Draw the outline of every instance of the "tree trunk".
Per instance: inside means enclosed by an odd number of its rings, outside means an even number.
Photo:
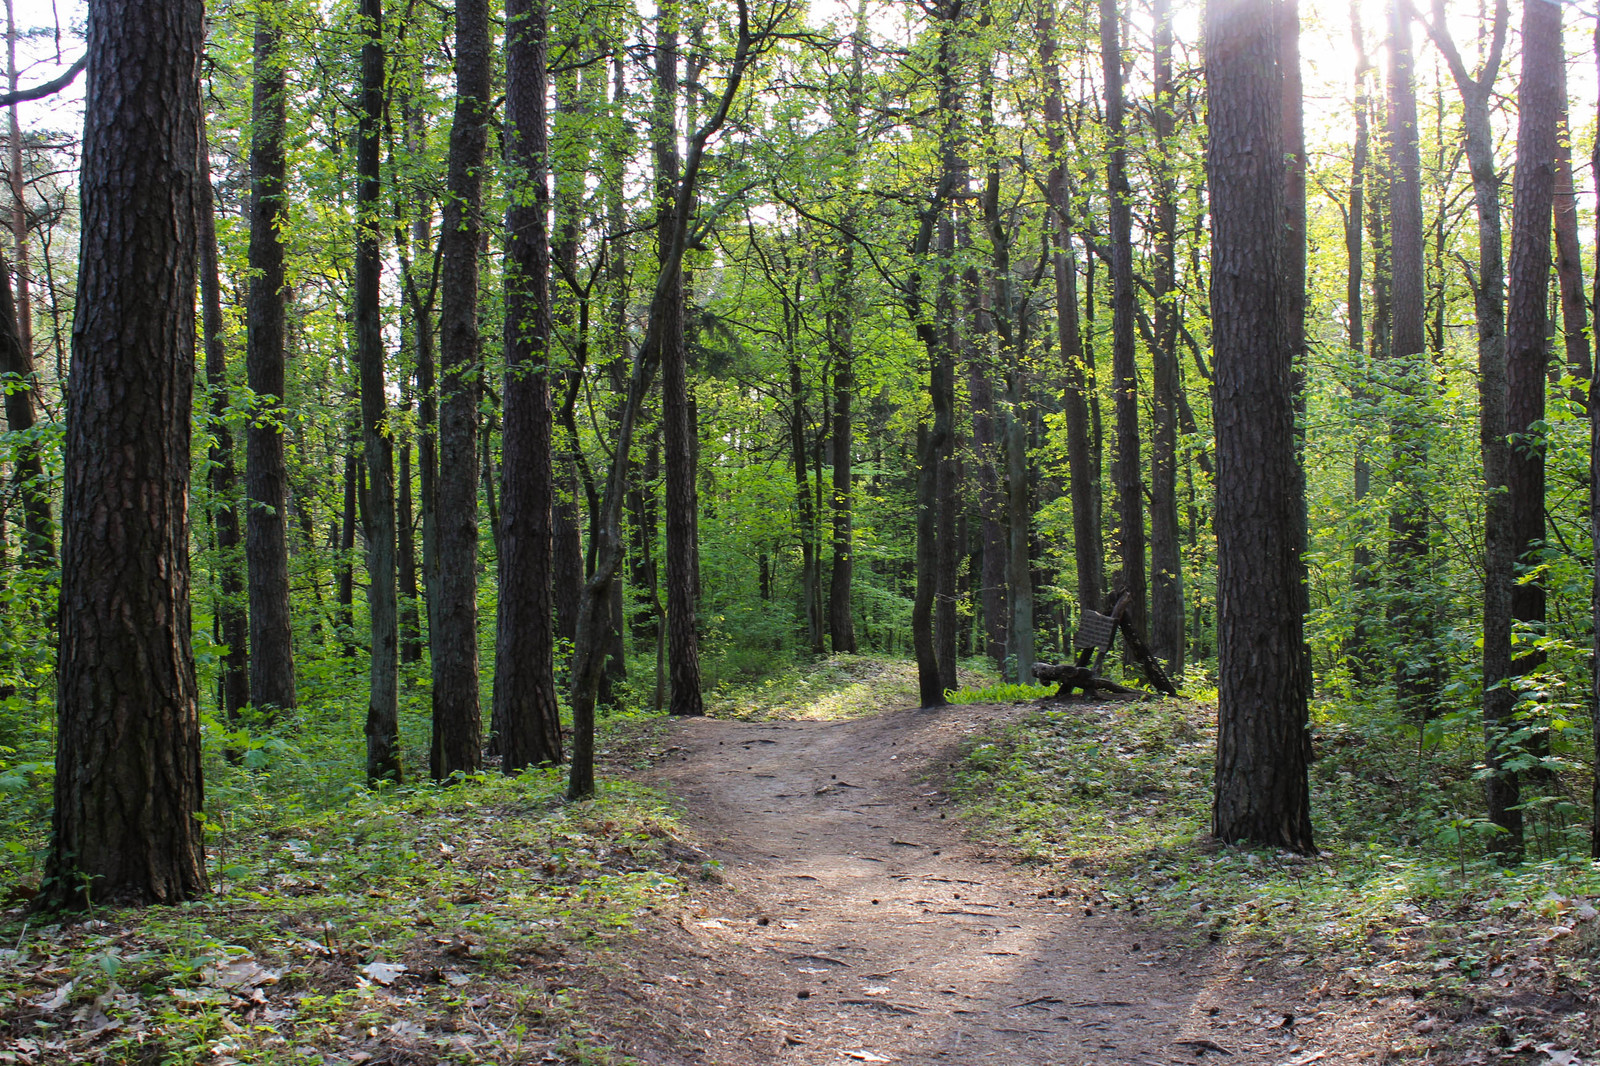
[[[415,538],[415,504],[413,491],[412,442],[408,439],[401,442],[398,460],[396,509],[397,557],[397,578],[398,582],[400,657],[403,663],[420,662],[423,648],[418,605],[420,594],[416,563]],[[409,418],[411,407],[409,394],[402,398],[403,413]]]
[[[1152,131],[1156,141],[1157,197],[1156,205],[1154,347],[1152,351],[1152,431],[1150,505],[1150,533],[1152,580],[1152,616],[1150,633],[1153,650],[1174,677],[1182,679],[1185,650],[1185,620],[1177,496],[1177,401],[1181,384],[1176,345],[1179,320],[1175,254],[1177,227],[1177,204],[1173,134],[1175,121],[1172,75],[1172,34],[1170,0],[1155,0],[1155,65]]]
[[[1105,114],[1109,151],[1106,163],[1113,314],[1112,339],[1116,434],[1113,474],[1117,491],[1117,549],[1121,568],[1120,585],[1134,596],[1129,618],[1137,632],[1148,632],[1145,536],[1135,341],[1135,297],[1132,261],[1131,194],[1127,178],[1121,55],[1117,0],[1099,0],[1101,58],[1105,82]]]
[[[1536,567],[1542,562],[1545,531],[1545,443],[1544,432],[1549,281],[1557,147],[1564,57],[1560,7],[1547,2],[1525,5],[1522,29],[1522,69],[1518,92],[1518,125],[1513,190],[1513,218],[1509,261],[1506,338],[1509,451],[1507,467],[1512,553],[1524,567]],[[1547,598],[1541,577],[1515,583],[1511,597],[1513,619],[1535,633],[1543,633]],[[1525,675],[1544,664],[1543,653],[1532,651],[1513,659],[1512,674]],[[1520,858],[1521,826],[1509,826],[1501,851],[1510,858]],[[1493,738],[1492,756],[1503,756],[1506,743],[1504,731]],[[1533,735],[1522,745],[1537,754],[1541,738]]]
[[[1047,197],[1053,214],[1056,243],[1054,270],[1058,340],[1067,377],[1063,403],[1067,434],[1068,462],[1072,503],[1077,592],[1080,609],[1098,609],[1105,592],[1098,485],[1098,466],[1091,453],[1091,428],[1089,406],[1091,387],[1085,359],[1078,311],[1070,195],[1065,178],[1065,132],[1063,126],[1063,94],[1057,57],[1059,46],[1052,0],[1040,0],[1036,22],[1040,59],[1046,77],[1045,132],[1052,158],[1047,180]]]
[[[457,0],[455,65],[457,98],[451,127],[446,196],[441,237],[441,380],[439,470],[449,472],[436,483],[437,570],[430,588],[433,722],[430,772],[435,781],[479,770],[482,757],[482,724],[479,696],[477,629],[478,504],[479,483],[478,419],[482,367],[478,318],[479,244],[482,231],[481,205],[491,86],[490,30],[487,0]]]
[[[1287,320],[1295,304],[1285,292],[1283,120],[1277,65],[1279,25],[1270,0],[1210,0],[1207,7],[1205,56],[1209,125],[1206,167],[1212,208],[1212,307],[1216,445],[1216,529],[1218,545],[1219,706],[1213,834],[1225,843],[1243,840],[1309,853],[1314,849],[1309,809],[1307,686],[1298,593],[1302,531]]]
[[[297,704],[290,610],[287,529],[287,474],[284,452],[285,323],[286,278],[280,231],[286,224],[286,147],[285,50],[280,22],[285,17],[281,0],[261,5],[255,23],[250,165],[251,178],[247,366],[252,412],[246,435],[246,552],[248,567],[250,642],[250,700],[265,721]]]
[[[696,512],[697,489],[690,421],[683,320],[685,295],[681,271],[672,271],[670,288],[664,293],[658,338],[662,381],[662,416],[666,482],[666,565],[668,648],[670,675],[670,713],[679,716],[703,715],[698,652]],[[679,224],[678,211],[690,211],[691,202],[679,203],[680,164],[677,148],[678,41],[679,9],[677,0],[666,0],[657,8],[656,95],[652,132],[657,173],[658,221],[658,255],[663,261],[670,253],[669,243]]]
[[[204,339],[206,387],[209,393],[209,424],[208,477],[217,554],[217,589],[215,611],[221,644],[225,645],[218,681],[218,697],[223,720],[236,727],[240,712],[249,702],[249,659],[248,632],[238,516],[234,502],[237,490],[232,437],[228,422],[229,402],[214,201],[210,178],[209,148],[202,119],[200,138],[198,244],[202,331]],[[0,294],[0,317],[4,314],[3,294]]]
[[[1375,405],[1367,362],[1364,301],[1364,242],[1366,206],[1366,177],[1369,164],[1369,139],[1367,73],[1370,65],[1365,49],[1365,37],[1361,26],[1359,0],[1351,0],[1350,15],[1353,42],[1356,49],[1354,119],[1356,125],[1345,226],[1348,358],[1355,363],[1353,396],[1364,411]],[[1366,619],[1371,607],[1370,591],[1374,583],[1374,559],[1367,543],[1368,525],[1365,510],[1371,483],[1371,461],[1365,436],[1357,434],[1353,464],[1353,494],[1357,515],[1356,542],[1353,549],[1351,585],[1355,596],[1357,613],[1348,647],[1354,678],[1364,680],[1372,660],[1371,633]]]
[[[1510,453],[1500,181],[1496,166],[1489,106],[1499,71],[1509,17],[1509,4],[1497,0],[1488,59],[1476,77],[1469,73],[1448,33],[1443,0],[1435,0],[1430,33],[1449,65],[1463,103],[1464,146],[1473,183],[1476,210],[1479,262],[1474,294],[1479,371],[1480,437],[1485,490],[1482,694],[1486,762],[1492,773],[1485,779],[1486,805],[1491,821],[1505,831],[1511,854],[1520,853],[1522,825],[1518,775],[1503,768],[1506,755],[1499,741],[1509,727],[1516,699],[1511,684],[1512,603],[1516,554],[1512,528],[1508,480]]]
[[[1588,310],[1583,278],[1582,255],[1577,202],[1572,171],[1570,133],[1567,110],[1566,70],[1564,61],[1559,67],[1561,82],[1558,98],[1560,108],[1554,178],[1554,230],[1556,274],[1559,286],[1567,373],[1581,382],[1587,382],[1593,373],[1588,330]]]
[[[1000,668],[1005,668],[1007,652],[1007,552],[1006,527],[1003,521],[1005,502],[995,458],[1001,454],[992,384],[974,353],[968,364],[968,396],[972,408],[973,450],[977,459],[978,502],[981,530],[981,558],[978,597],[984,621],[984,653]],[[974,309],[974,317],[979,320],[975,328],[980,345],[989,331],[987,310],[980,306]]]
[[[366,772],[369,783],[384,780],[398,782],[404,777],[399,748],[398,695],[399,648],[395,545],[396,541],[392,443],[389,434],[380,300],[381,248],[380,126],[384,110],[383,0],[360,0],[364,37],[361,50],[361,87],[357,152],[357,228],[354,295],[364,456],[368,486],[365,530],[370,636],[370,694],[365,730],[367,745]]]
[[[500,551],[498,560],[500,587],[493,715],[505,772],[562,761],[561,732],[553,665],[552,563],[553,559],[550,364],[551,319],[549,274],[546,97],[547,6],[544,0],[510,0],[507,9],[506,133],[512,186],[506,224],[506,319]]]
[[[558,268],[551,277],[565,279],[552,293],[552,329],[567,336],[567,350],[586,353],[575,360],[575,367],[549,378],[551,392],[560,392],[566,447],[552,449],[555,485],[552,509],[552,538],[551,593],[558,636],[569,641],[575,637],[579,599],[586,574],[580,525],[578,449],[573,411],[587,358],[587,293],[576,290],[582,202],[589,158],[588,142],[593,133],[585,101],[579,94],[579,71],[573,68],[557,76],[553,132],[555,241],[549,252]],[[578,301],[584,301],[584,314],[576,315]]]
[[[57,704],[58,725],[52,830],[41,901],[71,907],[125,903],[176,903],[207,891],[202,836],[201,740],[190,626],[188,520],[194,343],[196,220],[201,203],[199,73],[205,30],[200,0],[153,4],[95,0],[88,11],[88,76],[80,184],[83,223],[67,409]]]

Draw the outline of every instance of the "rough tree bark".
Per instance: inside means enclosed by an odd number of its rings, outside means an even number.
[[[486,0],[459,0],[455,8],[457,97],[451,126],[446,196],[441,235],[441,301],[439,470],[449,472],[435,483],[437,569],[430,586],[433,724],[430,771],[435,781],[481,768],[482,724],[479,697],[477,634],[477,573],[479,472],[477,411],[482,389],[478,302],[482,183],[490,110],[491,73],[489,13]]]
[[[508,0],[507,11],[506,137],[512,188],[506,223],[506,297],[504,406],[499,574],[500,585],[493,720],[505,772],[561,761],[561,729],[554,674],[552,474],[551,339],[548,218],[550,203],[546,166],[548,143],[546,124],[548,10],[545,0]]]
[[[393,459],[386,394],[380,296],[381,244],[380,129],[384,112],[383,0],[361,0],[362,31],[360,98],[357,143],[357,228],[354,277],[355,331],[359,372],[363,446],[368,486],[365,511],[365,530],[370,636],[370,692],[365,731],[367,745],[366,772],[369,782],[384,780],[399,782],[403,777],[399,745],[398,696],[399,649]]]
[[[1287,319],[1294,305],[1285,290],[1283,217],[1285,193],[1278,32],[1272,0],[1210,0],[1207,6],[1205,57],[1209,122],[1207,168],[1212,210],[1212,289],[1218,571],[1219,704],[1213,833],[1224,842],[1244,840],[1304,852],[1313,851],[1308,782],[1307,684],[1298,593],[1302,530]]]
[[[182,901],[206,892],[202,832],[201,742],[190,628],[188,518],[194,342],[196,225],[199,203],[200,62],[206,28],[200,0],[156,4],[95,0],[88,8],[88,75],[80,189],[83,225],[68,393],[57,697],[58,731],[52,831],[41,901],[51,906]]]
[[[246,371],[253,404],[246,440],[246,536],[250,637],[250,699],[257,713],[269,719],[279,710],[295,708],[297,701],[290,612],[287,526],[287,473],[284,454],[285,304],[285,264],[280,232],[286,221],[286,130],[285,49],[279,20],[284,17],[281,0],[270,0],[258,8],[253,40],[254,64],[250,158],[251,189]]]
[[[1525,4],[1522,27],[1522,68],[1517,97],[1518,124],[1513,185],[1512,230],[1508,269],[1506,338],[1508,459],[1507,472],[1512,552],[1525,569],[1540,565],[1545,534],[1545,444],[1544,435],[1549,279],[1563,51],[1560,7],[1550,2]],[[1543,630],[1547,595],[1541,578],[1517,581],[1511,592],[1512,619],[1536,633]],[[1507,858],[1520,858],[1522,842],[1518,812],[1506,810],[1498,822],[1506,831],[1496,845]],[[1543,654],[1532,650],[1513,659],[1512,675],[1524,675],[1543,664]],[[1490,738],[1492,755],[1503,754],[1505,731]],[[1501,789],[1509,794],[1511,779],[1503,772]]]

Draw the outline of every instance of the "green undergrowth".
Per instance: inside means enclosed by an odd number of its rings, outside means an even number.
[[[792,664],[753,682],[722,685],[706,695],[707,712],[717,717],[748,721],[783,720],[840,720],[871,715],[896,706],[914,705],[919,697],[915,662],[878,656],[839,654],[812,662]],[[995,678],[986,660],[966,660],[958,670],[958,678],[964,689],[991,683]]]
[[[606,781],[595,801],[569,805],[558,771],[534,771],[510,778],[490,773],[445,787],[428,784],[378,791],[351,789],[338,801],[299,811],[274,794],[274,774],[239,771],[217,783],[234,791],[225,818],[214,815],[207,828],[211,896],[179,907],[101,909],[69,922],[12,908],[0,920],[0,1063],[90,1062],[164,1064],[613,1062],[576,1007],[586,971],[580,960],[629,932],[645,912],[672,904],[695,875],[698,856],[679,842],[677,817],[662,796],[636,785]]]
[[[1318,723],[1318,756],[1312,771],[1312,804],[1320,854],[1313,858],[1272,851],[1219,846],[1209,835],[1215,704],[1167,702],[1046,705],[1023,721],[974,742],[950,769],[951,789],[977,833],[1060,873],[1060,894],[1081,897],[1090,909],[1106,905],[1174,933],[1179,941],[1232,945],[1318,990],[1373,995],[1396,992],[1433,997],[1482,1014],[1498,1040],[1516,1035],[1495,1017],[1495,1004],[1527,1000],[1585,1004],[1600,979],[1600,864],[1587,859],[1587,841],[1573,824],[1529,823],[1544,834],[1539,860],[1508,870],[1488,857],[1482,819],[1462,813],[1480,786],[1471,773],[1470,750],[1407,750],[1402,731]],[[1589,1029],[1585,1039],[1595,1038],[1596,1013],[1554,1013]],[[1576,1039],[1552,1028],[1540,1038],[1556,1041]],[[1564,784],[1571,792],[1587,788],[1587,778]]]

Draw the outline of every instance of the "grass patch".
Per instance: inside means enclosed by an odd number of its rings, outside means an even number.
[[[8,910],[0,930],[0,1062],[83,1062],[158,1064],[613,1062],[614,1058],[574,1008],[584,971],[573,959],[629,932],[644,913],[675,900],[695,873],[693,854],[679,844],[676,815],[661,796],[635,785],[608,781],[594,802],[567,804],[558,771],[534,771],[511,779],[492,774],[443,788],[425,784],[380,792],[353,790],[339,803],[295,815],[273,800],[270,774],[237,773],[229,819],[209,827],[212,896],[172,908],[101,909],[70,923]],[[252,780],[262,793],[247,802]]]
[[[918,703],[917,667],[910,661],[863,655],[838,654],[819,661],[791,665],[760,680],[744,684],[724,684],[706,696],[707,711],[714,716],[745,721],[790,720],[840,720],[876,714],[888,708]],[[987,660],[967,660],[957,671],[963,690],[992,682],[995,677]]]
[[[1087,890],[1110,906],[1178,933],[1192,944],[1229,943],[1323,991],[1378,996],[1401,992],[1483,1015],[1475,1031],[1508,1041],[1533,1040],[1570,1048],[1600,1043],[1593,1012],[1521,1009],[1518,1003],[1586,1004],[1600,980],[1600,868],[1578,850],[1577,833],[1567,832],[1567,849],[1516,869],[1503,869],[1486,857],[1479,820],[1460,814],[1477,784],[1460,753],[1416,747],[1376,724],[1363,732],[1324,720],[1311,778],[1320,856],[1309,858],[1270,851],[1220,847],[1209,836],[1215,709],[1211,704],[1169,701],[1126,705],[1069,704],[975,741],[953,771],[952,792],[978,832],[1062,873],[1063,891]],[[1563,842],[1552,830],[1549,852]]]

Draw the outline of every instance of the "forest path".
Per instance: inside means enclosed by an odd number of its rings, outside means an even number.
[[[677,1032],[669,1041],[623,1039],[619,1045],[648,1062],[716,1064],[873,1062],[1051,1064],[1304,1063],[1345,1059],[1318,1046],[1330,1027],[1292,989],[1240,973],[1223,950],[1185,951],[1091,896],[1044,895],[1061,883],[971,844],[947,812],[933,767],[949,767],[967,736],[1021,716],[1029,707],[962,706],[897,710],[845,722],[674,720],[662,736],[666,758],[641,777],[682,797],[692,822],[711,842],[728,888],[694,892],[699,906],[640,948],[627,1033]]]

